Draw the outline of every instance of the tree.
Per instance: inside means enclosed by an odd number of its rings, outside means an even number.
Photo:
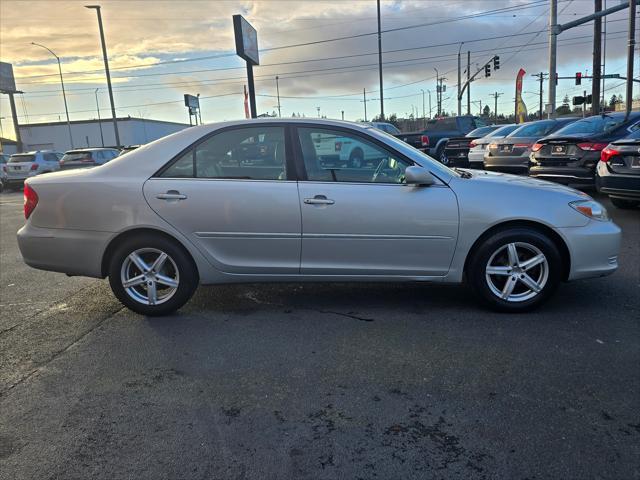
[[[489,117],[491,113],[490,107],[487,105],[486,104],[483,108],[482,112],[482,116],[487,117]]]
[[[615,108],[615,105],[620,102],[619,101],[618,97],[614,94],[613,94],[609,102],[609,106],[612,108]]]

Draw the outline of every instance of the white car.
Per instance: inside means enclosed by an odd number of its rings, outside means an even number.
[[[63,155],[62,153],[48,150],[35,151],[15,154],[11,155],[6,166],[6,188],[20,187],[24,182],[28,178],[45,173],[57,172],[60,168],[60,161]]]

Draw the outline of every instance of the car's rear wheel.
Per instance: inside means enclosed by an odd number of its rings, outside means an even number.
[[[613,197],[610,197],[611,203],[616,207],[622,209],[632,209],[638,207],[640,204],[640,202],[635,200],[622,199]]]
[[[499,231],[484,240],[479,246],[470,261],[467,274],[474,291],[483,303],[493,309],[506,312],[518,312],[527,311],[537,307],[547,300],[557,288],[562,276],[562,263],[559,249],[551,239],[537,230],[528,228],[515,228]]]
[[[441,163],[444,165],[449,165],[449,159],[445,151],[445,147],[441,145],[436,152],[436,159]]]
[[[149,235],[140,235],[124,242],[114,252],[111,258],[109,269],[109,281],[115,296],[128,308],[143,315],[154,316],[169,314],[180,308],[190,299],[198,285],[198,277],[196,268],[188,254],[183,248],[167,238]]]

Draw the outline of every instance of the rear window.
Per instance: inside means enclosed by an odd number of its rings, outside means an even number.
[[[92,152],[68,152],[63,156],[62,161],[66,162],[73,161],[92,160]]]
[[[16,154],[11,156],[8,163],[34,162],[36,158],[34,154]]]
[[[553,128],[555,124],[553,120],[547,121],[541,121],[523,125],[512,132],[508,137],[541,137],[545,135],[550,132]]]
[[[516,129],[521,127],[521,125],[506,125],[508,126],[501,127],[487,135],[487,137],[504,137],[508,135]]]
[[[622,115],[617,116],[599,115],[576,121],[558,130],[554,135],[572,135],[576,134],[585,135],[596,135],[610,132],[615,129],[623,123],[624,123],[624,116]]]
[[[499,127],[493,126],[486,126],[484,127],[476,128],[466,135],[466,136],[471,137],[482,137],[486,136],[498,128]]]

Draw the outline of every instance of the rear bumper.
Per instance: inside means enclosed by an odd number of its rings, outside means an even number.
[[[81,230],[38,228],[28,222],[17,232],[17,240],[22,257],[26,264],[34,268],[70,274],[102,278],[101,266],[103,254],[113,233]]]
[[[635,175],[615,174],[607,171],[603,176],[601,170],[603,169],[598,165],[598,170],[600,174],[598,178],[599,191],[612,197],[635,200],[640,200],[640,175]]]
[[[621,235],[621,229],[611,221],[606,222],[591,220],[585,227],[578,227],[558,228],[559,233],[565,238],[570,252],[571,266],[568,279],[572,280],[610,275],[618,268],[618,257],[620,249]]]
[[[509,156],[504,156],[484,155],[484,165],[486,170],[503,172],[508,173],[527,173],[529,166],[529,154],[525,155]]]
[[[541,167],[531,166],[529,170],[529,176],[565,184],[594,185],[595,181],[594,171],[583,168],[567,167]]]

